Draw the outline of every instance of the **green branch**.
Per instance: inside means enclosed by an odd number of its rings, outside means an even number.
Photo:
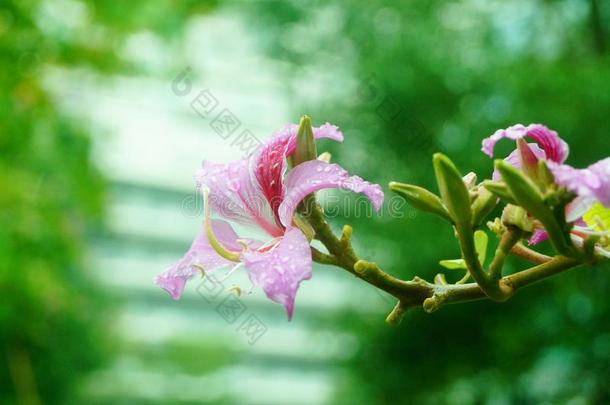
[[[460,284],[434,284],[417,277],[410,281],[401,280],[385,272],[376,264],[358,258],[350,243],[351,227],[345,226],[341,237],[336,236],[326,221],[319,205],[314,202],[309,210],[302,213],[316,233],[314,237],[325,246],[329,253],[324,253],[312,247],[313,260],[319,263],[341,267],[355,276],[398,299],[398,303],[386,319],[388,323],[397,324],[409,307],[422,306],[426,312],[432,312],[447,304],[490,298],[478,283]],[[541,264],[505,277],[497,278],[497,284],[508,300],[518,289],[581,264],[577,259],[560,256],[546,260],[546,257],[517,244],[521,232],[507,232],[499,246],[491,266],[491,272],[497,275],[507,254],[517,252],[521,255],[530,257],[534,262],[544,260]]]

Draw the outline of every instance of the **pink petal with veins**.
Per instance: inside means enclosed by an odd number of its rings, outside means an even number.
[[[346,189],[358,193],[362,193],[370,199],[375,209],[379,210],[383,201],[384,197],[383,191],[379,185],[370,183],[357,176],[350,176],[347,171],[337,164],[331,164],[321,161],[316,160],[305,162],[297,166],[289,172],[285,182],[286,188],[286,194],[284,200],[279,208],[279,214],[281,222],[287,227],[291,225],[293,216],[298,204],[309,194],[322,189],[331,188],[337,188]]]
[[[253,155],[250,168],[252,175],[257,181],[261,191],[270,206],[277,223],[279,224],[279,219],[277,213],[280,204],[284,197],[285,189],[283,182],[283,177],[286,171],[286,157],[294,152],[296,145],[296,140],[298,125],[294,124],[289,124],[278,131]],[[313,134],[316,139],[327,138],[339,141],[343,141],[343,136],[336,126],[327,123],[317,128],[313,127]]]
[[[597,162],[585,169],[577,169],[568,165],[555,164],[549,161],[549,167],[555,178],[556,183],[563,186],[577,194],[579,197],[597,200],[606,207],[610,207],[610,157]]]
[[[224,218],[234,222],[255,226],[262,229],[272,236],[280,236],[284,230],[276,224],[274,216],[264,194],[248,168],[248,160],[239,160],[228,164],[220,164],[204,161],[203,166],[196,175],[196,180],[199,187],[208,187],[210,191],[209,202],[213,212]]]
[[[493,157],[494,148],[497,142],[505,138],[515,140],[528,137],[535,141],[545,152],[546,159],[553,162],[562,163],[565,161],[569,153],[569,148],[566,142],[561,139],[555,131],[551,130],[545,126],[540,124],[531,124],[526,127],[520,124],[518,124],[505,129],[497,130],[494,134],[482,141],[482,151],[489,156]]]
[[[522,167],[521,161],[519,157],[519,150],[515,149],[509,156],[504,159],[506,162],[519,169],[523,168]],[[546,155],[544,151],[534,143],[527,144],[528,145],[533,154],[539,159],[546,159]],[[496,170],[494,170],[492,178],[495,182],[501,180],[501,174]]]
[[[203,230],[201,230],[193,242],[186,254],[176,263],[155,278],[154,282],[168,292],[172,298],[176,300],[180,298],[184,289],[186,282],[200,272],[199,265],[207,272],[223,267],[231,266],[236,264],[218,255],[214,249],[210,246]],[[241,251],[242,247],[237,242],[238,237],[229,223],[221,220],[212,220],[212,228],[219,242],[228,249],[234,251]],[[260,246],[260,242],[252,242],[250,247],[255,248]]]
[[[306,237],[298,228],[290,228],[274,248],[266,252],[250,251],[242,253],[242,260],[253,284],[262,287],[269,299],[284,306],[290,320],[293,313],[295,297],[300,284],[304,280],[311,278],[312,260],[310,247]]]

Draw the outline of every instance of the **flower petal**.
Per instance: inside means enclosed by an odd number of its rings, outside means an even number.
[[[319,127],[313,127],[314,139],[320,139],[325,138],[334,140],[341,143],[344,139],[344,136],[337,126],[329,123],[325,123]],[[273,135],[273,138],[286,138],[287,140],[286,156],[290,155],[293,153],[296,146],[296,137],[298,129],[298,124],[288,124]]]
[[[543,229],[536,229],[533,234],[530,238],[528,242],[529,245],[535,245],[540,243],[548,239],[548,235],[546,231]]]
[[[364,194],[370,199],[375,209],[379,210],[383,201],[384,195],[380,185],[370,183],[357,176],[349,176],[348,172],[340,166],[336,164],[331,164],[317,160],[305,162],[297,166],[289,172],[285,182],[286,188],[286,195],[279,209],[280,220],[284,226],[290,226],[293,216],[298,204],[309,194],[322,189],[329,188],[341,188]]]
[[[531,124],[526,127],[520,124],[518,124],[505,129],[497,130],[494,134],[482,141],[482,151],[489,156],[493,158],[493,151],[496,143],[504,138],[515,140],[528,137],[534,140],[544,151],[548,160],[559,163],[563,163],[566,159],[569,152],[569,148],[566,142],[561,139],[555,131],[551,130],[545,126],[540,124]]]
[[[555,164],[549,161],[549,167],[555,178],[556,183],[565,187],[569,190],[574,192],[580,197],[595,199],[605,206],[610,208],[610,158],[606,158],[584,169],[577,169],[568,165]]]
[[[285,189],[282,180],[286,170],[286,163],[285,158],[293,153],[296,146],[296,140],[298,129],[298,125],[294,124],[289,124],[275,133],[270,140],[265,143],[257,152],[253,157],[251,169],[254,176],[257,180],[263,194],[269,203],[274,214],[275,214],[284,196]],[[339,131],[337,126],[327,123],[319,127],[313,129],[313,134],[316,139],[325,138],[329,138],[340,142],[343,141],[343,134]]]
[[[272,236],[280,236],[284,232],[275,222],[273,214],[266,199],[248,167],[249,162],[245,159],[225,164],[220,164],[204,161],[203,166],[196,175],[196,180],[199,187],[205,186],[209,188],[209,202],[213,211],[222,217],[238,223],[260,227]]]
[[[254,251],[249,251],[242,253],[242,260],[253,284],[262,287],[268,298],[275,302],[282,304],[286,309],[289,319],[292,317],[296,293],[302,280],[311,278],[312,259],[310,246],[304,234],[297,228],[290,228],[278,244],[272,249],[264,252]]]
[[[283,235],[283,229],[280,225],[276,213],[284,194],[284,188],[282,180],[286,169],[285,157],[292,153],[296,145],[297,124],[290,124],[278,131],[247,160],[241,160],[226,164],[217,164],[206,160],[196,175],[196,180],[199,187],[205,186],[210,189],[209,199],[212,210],[221,216],[234,222],[260,227],[272,236],[277,237]],[[329,138],[339,141],[343,141],[343,136],[336,126],[327,123],[317,128],[313,128],[314,136],[318,138]]]
[[[195,239],[187,252],[179,261],[155,278],[154,282],[168,292],[175,301],[180,298],[184,289],[186,282],[200,271],[198,267],[202,268],[206,271],[211,271],[223,267],[234,265],[235,263],[225,259],[217,254],[208,242],[204,232],[202,229]],[[219,242],[228,249],[241,252],[242,248],[237,242],[238,237],[228,222],[220,220],[212,220],[212,228]],[[261,245],[257,242],[252,242],[251,246],[255,248]]]
[[[519,157],[519,150],[515,149],[509,156],[503,160],[520,170],[522,167],[521,161]],[[538,145],[533,143],[529,143],[528,145],[533,154],[539,159],[546,159],[546,155],[544,151]],[[492,178],[495,182],[501,180],[501,174],[496,170],[494,170]]]
[[[581,197],[579,196],[567,205],[565,210],[566,216],[566,220],[568,223],[575,222],[581,219],[586,212],[595,204],[595,199],[588,197]]]

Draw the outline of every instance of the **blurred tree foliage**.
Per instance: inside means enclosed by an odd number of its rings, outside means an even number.
[[[0,403],[47,404],[74,402],[77,385],[85,373],[101,365],[109,355],[110,338],[107,323],[110,308],[107,299],[92,285],[84,253],[87,234],[103,226],[104,182],[91,163],[91,142],[82,124],[60,114],[44,85],[44,72],[47,67],[82,67],[103,73],[135,71],[133,67],[119,57],[116,50],[134,30],[151,29],[166,37],[178,33],[191,13],[208,10],[216,5],[214,1],[202,2],[192,1],[176,6],[170,1],[117,3],[113,2],[47,1],[26,0],[0,3],[0,164],[0,296]]]
[[[68,63],[61,54],[70,44],[50,41],[33,20],[36,9],[24,3],[20,6],[4,3],[0,9],[0,170],[0,291],[2,298],[0,309],[0,403],[65,403],[74,393],[75,385],[83,374],[97,366],[106,356],[107,342],[105,322],[104,298],[92,286],[86,273],[83,252],[87,230],[100,224],[104,189],[102,180],[92,167],[90,159],[90,139],[73,121],[59,115],[42,85],[40,71],[45,63]]]
[[[608,108],[610,104],[610,4],[599,0],[533,1],[372,1],[270,1],[251,3],[249,11],[261,46],[270,54],[291,64],[285,78],[294,82],[295,115],[307,111],[317,122],[329,121],[339,124],[346,134],[346,147],[333,147],[333,158],[367,178],[384,183],[395,180],[432,186],[431,153],[441,149],[461,167],[487,177],[493,169],[490,160],[479,151],[481,139],[497,129],[517,123],[541,122],[556,130],[571,144],[571,163],[583,166],[610,154]],[[342,403],[526,403],[608,403],[610,399],[607,377],[610,372],[610,314],[608,266],[577,270],[525,290],[505,304],[477,303],[448,307],[432,315],[413,313],[397,329],[383,326],[382,317],[355,322],[355,316],[346,316],[346,325],[367,337],[337,400]],[[385,269],[406,279],[418,275],[430,278],[441,271],[437,261],[457,255],[452,232],[437,220],[409,210],[405,219],[353,219],[356,240],[361,240],[361,256],[380,262]],[[326,84],[321,92],[314,89],[318,83]],[[347,276],[345,282],[357,282]]]

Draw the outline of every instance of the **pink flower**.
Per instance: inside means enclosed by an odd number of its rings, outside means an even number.
[[[593,164],[587,168],[583,169],[577,169],[568,165],[549,162],[548,166],[555,178],[555,182],[573,192],[580,198],[592,201],[598,201],[606,207],[610,207],[610,158],[606,158]]]
[[[200,271],[210,272],[221,268],[243,264],[253,285],[260,286],[271,300],[284,305],[290,320],[293,311],[296,292],[301,282],[311,277],[312,258],[308,238],[292,221],[298,205],[307,195],[324,188],[341,188],[364,194],[370,199],[375,209],[379,209],[383,201],[383,193],[379,185],[369,183],[356,176],[351,176],[338,165],[316,160],[303,162],[287,172],[286,158],[294,152],[296,145],[297,125],[291,124],[277,132],[248,159],[225,164],[220,164],[204,161],[202,168],[196,175],[197,185],[203,189],[206,213],[205,226],[182,259],[155,278],[155,282],[164,289],[175,299],[179,299],[187,281]],[[242,239],[235,233],[229,222],[254,226],[271,237],[267,243]],[[344,137],[335,125],[326,124],[312,130],[315,138],[329,138],[340,142]],[[227,220],[210,220],[210,209],[217,215]]]
[[[505,138],[517,141],[518,147],[503,160],[520,169],[531,168],[535,169],[539,160],[546,160],[550,162],[564,163],[569,153],[569,148],[567,143],[560,138],[556,132],[541,124],[531,124],[527,126],[521,124],[517,124],[505,129],[497,130],[494,134],[482,141],[482,151],[489,156],[493,158],[493,152],[497,142]],[[543,229],[536,229],[529,241],[530,244],[537,244],[549,238],[547,234]],[[502,176],[496,171],[493,172],[493,180],[500,180]],[[535,143],[526,143],[520,140],[525,138],[529,138],[535,141]]]
[[[598,201],[606,207],[610,207],[610,158],[604,159],[584,169],[577,169],[565,164],[569,151],[567,143],[560,138],[557,133],[540,124],[531,124],[526,127],[519,124],[503,130],[499,130],[482,142],[482,151],[492,157],[495,144],[501,139],[506,138],[518,141],[524,137],[528,137],[534,140],[535,144],[520,145],[505,160],[516,167],[521,168],[525,165],[535,166],[540,159],[547,160],[547,166],[552,173],[557,184],[575,193],[577,197],[566,207],[566,221],[576,224],[573,235],[580,235],[584,229],[583,215]],[[537,228],[528,243],[537,244],[547,239],[548,235],[544,229]],[[498,175],[494,173],[494,179]]]
[[[521,124],[517,124],[506,129],[497,130],[494,134],[482,141],[482,151],[489,156],[493,158],[493,151],[497,142],[505,138],[511,139],[515,141],[527,137],[537,142],[532,149],[535,155],[540,158],[559,163],[563,163],[567,159],[569,152],[569,148],[566,142],[561,139],[556,132],[541,124],[531,124],[526,127]],[[507,159],[512,163],[517,157],[514,151]],[[513,160],[510,159],[513,155]]]

